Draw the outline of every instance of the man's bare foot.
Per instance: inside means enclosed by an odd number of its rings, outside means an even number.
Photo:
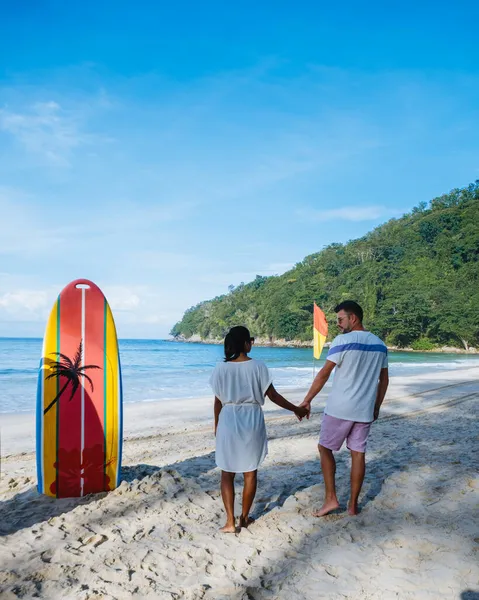
[[[249,528],[247,527],[255,522],[255,521],[256,520],[250,517],[245,518],[244,516],[240,516],[239,523],[239,527],[242,528]]]
[[[326,515],[333,511],[338,509],[340,507],[339,503],[336,498],[333,500],[325,501],[323,505],[319,510],[315,511],[312,513],[314,517],[321,517]]]
[[[227,522],[223,527],[219,529],[220,532],[225,533],[236,533],[236,527],[234,521],[233,524]]]
[[[348,514],[352,516],[355,516],[359,514],[359,509],[357,503],[354,504],[348,503]]]

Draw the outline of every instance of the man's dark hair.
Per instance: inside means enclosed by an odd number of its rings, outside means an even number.
[[[356,315],[362,324],[363,318],[363,310],[359,304],[352,300],[348,300],[340,303],[334,308],[335,314],[343,310],[349,315],[352,314]]]
[[[225,338],[224,342],[225,362],[228,362],[232,360],[236,360],[245,349],[245,345],[252,340],[249,330],[245,327],[241,326],[236,326],[231,328]]]

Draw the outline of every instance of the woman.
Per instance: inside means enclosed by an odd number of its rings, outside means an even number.
[[[239,527],[246,527],[254,521],[248,516],[256,493],[257,483],[257,469],[267,455],[267,439],[262,407],[265,394],[277,405],[295,413],[300,421],[308,413],[304,408],[291,404],[275,390],[267,366],[261,361],[251,359],[248,355],[254,342],[247,328],[240,326],[231,328],[224,341],[225,360],[216,366],[209,381],[215,395],[214,409],[216,444],[216,464],[222,470],[221,481],[221,492],[227,516],[226,524],[219,530],[225,533],[232,533],[236,532],[234,510],[234,479],[236,473],[244,473],[244,486],[242,502],[242,511],[239,522]]]

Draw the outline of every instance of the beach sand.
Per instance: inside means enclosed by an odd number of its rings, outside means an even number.
[[[324,393],[313,404],[312,420],[301,422],[267,402],[266,413],[270,452],[260,471],[258,492],[252,515],[258,520],[248,529],[228,536],[217,531],[225,520],[219,490],[220,471],[215,467],[211,399],[126,405],[123,482],[114,492],[77,499],[53,500],[35,492],[34,419],[30,414],[2,416],[2,475],[0,486],[0,597],[5,600],[13,598],[76,599],[119,599],[135,597],[153,599],[369,599],[452,599],[471,600],[479,598],[478,431],[479,368],[392,379],[380,419],[373,425],[367,455],[367,472],[361,499],[361,515],[351,518],[345,511],[349,481],[349,456],[345,448],[337,454],[337,482],[342,511],[318,520],[310,512],[321,505],[324,490],[316,448]],[[287,398],[299,402],[305,390],[297,390]]]

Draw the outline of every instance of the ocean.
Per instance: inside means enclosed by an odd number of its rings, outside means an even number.
[[[208,380],[213,367],[223,356],[223,346],[197,343],[186,343],[158,340],[119,340],[123,378],[124,402],[166,401],[211,395]],[[35,406],[38,367],[42,348],[42,339],[0,338],[0,413],[35,411]],[[272,373],[275,386],[280,392],[300,387],[309,387],[313,376],[312,348],[253,347],[251,356],[265,361]],[[479,356],[470,355],[431,353],[389,352],[390,375],[407,375],[479,365]],[[316,373],[324,361],[327,352],[325,348],[322,360],[314,362]]]

